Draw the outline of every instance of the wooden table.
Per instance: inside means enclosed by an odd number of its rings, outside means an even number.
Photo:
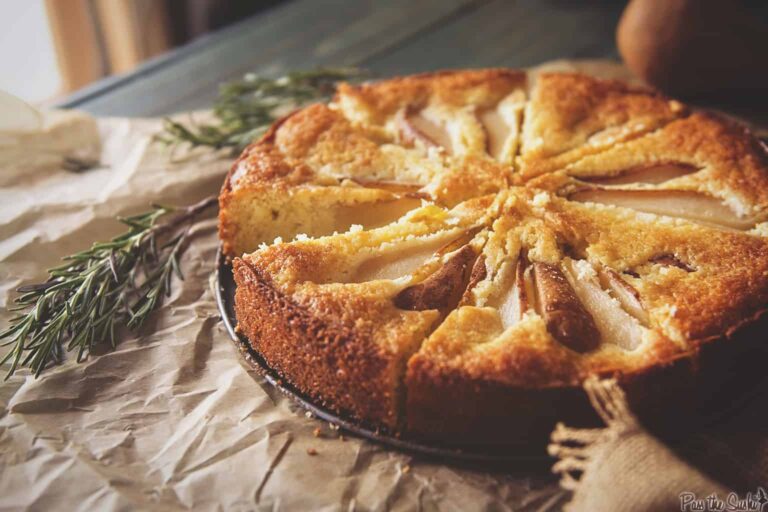
[[[60,106],[82,109],[97,115],[132,116],[154,116],[209,107],[221,82],[237,78],[251,71],[275,76],[289,70],[327,65],[354,65],[369,68],[381,77],[444,68],[501,66],[524,67],[559,58],[617,58],[614,33],[624,2],[613,0],[414,0],[295,0],[279,5],[230,27],[197,40],[168,54],[148,62],[129,74],[105,79],[70,96]]]

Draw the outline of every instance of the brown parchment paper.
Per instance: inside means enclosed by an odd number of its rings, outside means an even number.
[[[37,381],[24,370],[0,385],[0,510],[189,510],[547,510],[559,508],[567,497],[547,470],[523,467],[511,473],[451,465],[411,456],[332,430],[326,423],[308,417],[248,369],[220,324],[211,286],[217,242],[213,212],[197,225],[182,264],[186,279],[173,285],[173,293],[138,335],[126,336],[114,351],[100,350],[82,364],[69,361],[48,371]],[[53,168],[5,180],[0,191],[0,320],[5,326],[15,286],[44,279],[46,270],[64,256],[123,231],[113,216],[145,211],[151,202],[189,204],[217,191],[231,161],[229,155],[201,150],[173,153],[151,140],[162,124],[157,119],[98,119],[102,167],[78,175]],[[603,63],[560,63],[547,69],[583,69],[596,75],[627,77],[622,67]]]
[[[138,336],[123,340],[115,351],[101,351],[80,365],[70,361],[45,373],[39,380],[20,374],[0,386],[0,509],[122,510],[127,509],[197,510],[308,509],[340,510],[403,509],[505,509],[517,504],[537,508],[560,495],[547,476],[507,476],[422,462],[350,436],[343,441],[327,424],[308,418],[241,364],[238,352],[221,327],[210,283],[217,243],[214,218],[199,223],[182,264],[187,279],[174,285],[173,294]],[[45,178],[3,189],[5,221],[2,230],[2,301],[7,308],[14,286],[45,276],[43,271],[60,257],[121,230],[112,217],[145,210],[150,202],[187,204],[217,191],[231,160],[203,151],[175,156],[150,140],[161,124],[156,120],[101,119],[98,124],[103,137],[102,168],[78,175],[54,170]]]

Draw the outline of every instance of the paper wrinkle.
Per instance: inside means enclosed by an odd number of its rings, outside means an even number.
[[[191,245],[181,260],[186,280],[174,282],[172,295],[137,335],[127,334],[114,351],[102,346],[81,365],[70,359],[35,380],[24,370],[0,385],[0,509],[147,510],[545,510],[558,508],[562,502],[555,478],[542,469],[507,474],[446,465],[441,462],[405,454],[344,434],[344,441],[325,422],[305,417],[303,411],[250,370],[220,324],[210,278],[215,265],[217,241],[214,218],[195,228]],[[102,167],[80,174],[54,170],[0,189],[0,324],[5,325],[12,314],[6,310],[16,286],[45,279],[45,269],[58,264],[60,257],[87,248],[93,241],[107,239],[124,230],[113,217],[146,211],[151,203],[188,205],[217,192],[233,158],[224,151],[214,153],[201,149],[169,156],[169,150],[151,140],[163,124],[158,119],[99,119]]]

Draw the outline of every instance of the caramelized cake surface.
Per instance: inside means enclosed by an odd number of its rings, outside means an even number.
[[[540,445],[556,420],[593,421],[579,385],[590,375],[617,375],[640,410],[661,411],[689,403],[741,353],[759,347],[768,295],[768,162],[765,148],[744,128],[712,114],[696,112],[657,93],[579,74],[547,73],[530,82],[523,71],[492,69],[433,73],[355,86],[342,84],[330,105],[311,105],[283,119],[244,152],[227,177],[220,194],[220,235],[224,252],[234,261],[238,326],[272,367],[299,389],[337,411],[376,426],[458,445],[507,446]]]

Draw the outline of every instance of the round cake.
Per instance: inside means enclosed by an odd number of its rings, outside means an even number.
[[[590,376],[613,376],[623,383],[635,411],[643,418],[661,419],[703,404],[739,370],[739,362],[764,349],[768,285],[768,153],[760,141],[735,122],[686,106],[653,91],[573,73],[528,74],[517,70],[488,69],[429,73],[354,86],[342,83],[330,104],[314,104],[286,116],[243,152],[228,174],[220,195],[220,236],[224,253],[233,261],[238,329],[271,367],[296,388],[332,410],[393,433],[455,446],[503,450],[542,445],[557,420],[586,426],[597,421],[580,386]]]

